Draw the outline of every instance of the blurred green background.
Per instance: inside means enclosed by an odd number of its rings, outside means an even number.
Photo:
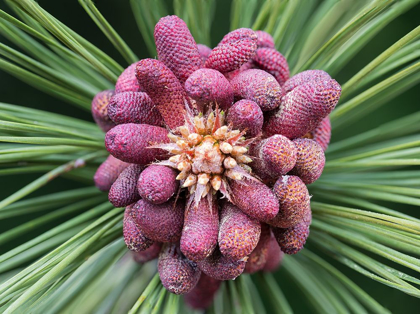
[[[25,84],[4,72],[0,72],[0,102],[9,103],[51,111],[87,120],[92,120],[90,114],[45,94]],[[420,24],[420,4],[411,10],[393,21],[384,29],[365,47],[347,65],[335,78],[341,84],[345,82],[354,74],[375,57],[404,35]],[[77,0],[40,0],[39,3],[53,15],[107,53],[125,67],[125,62],[80,6]],[[96,4],[98,8],[140,58],[153,57],[149,55],[131,12],[128,0],[97,0]],[[417,111],[420,104],[419,98],[420,94],[418,86],[409,90],[380,109],[357,122],[338,134],[333,134],[333,141],[354,134],[364,131],[389,120]],[[395,313],[420,313],[420,301],[395,290],[374,282],[332,261],[335,265],[386,307]],[[229,31],[229,24],[231,1],[218,0],[212,28],[212,44],[216,45],[223,35]],[[297,286],[280,270],[277,275],[283,289],[296,313],[308,313],[307,304],[302,300],[303,296],[302,292],[296,293]],[[14,176],[1,177],[1,184],[0,195],[2,199],[39,176],[35,174],[26,176]],[[30,196],[80,187],[80,183],[63,179],[59,179]],[[411,208],[407,206],[404,208],[395,208],[419,217],[418,208]],[[22,222],[5,221],[0,230],[6,230]],[[20,238],[16,244],[22,243],[32,236],[28,233],[27,237]],[[0,9],[9,11],[5,3],[1,0]],[[11,247],[0,247],[0,254]],[[0,38],[1,42],[7,42],[4,38]],[[28,216],[24,219],[29,220],[33,218]]]

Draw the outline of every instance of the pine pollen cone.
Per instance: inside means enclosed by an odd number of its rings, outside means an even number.
[[[242,28],[229,32],[214,49],[196,43],[185,22],[176,16],[166,16],[157,23],[154,34],[158,59],[144,59],[132,64],[121,73],[114,90],[101,91],[92,101],[92,114],[99,127],[105,132],[105,145],[110,155],[98,169],[94,177],[95,184],[101,190],[109,193],[109,199],[114,206],[126,207],[123,224],[124,240],[138,262],[146,262],[159,256],[158,270],[163,286],[174,294],[187,294],[187,301],[193,308],[208,307],[222,280],[233,280],[244,272],[273,271],[278,267],[284,254],[296,254],[302,249],[308,236],[311,222],[310,193],[307,187],[322,175],[331,132],[331,125],[328,116],[339,100],[342,87],[327,73],[320,70],[308,70],[290,77],[287,60],[276,48],[273,38],[266,32]]]

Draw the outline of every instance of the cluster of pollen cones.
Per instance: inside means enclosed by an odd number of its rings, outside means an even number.
[[[106,133],[105,144],[110,155],[97,171],[94,180],[98,188],[109,193],[109,200],[115,207],[126,207],[123,230],[125,242],[139,263],[158,258],[158,269],[162,285],[172,293],[184,294],[188,304],[198,309],[209,306],[222,281],[235,279],[241,274],[275,270],[280,264],[283,254],[294,254],[301,250],[307,239],[311,220],[310,197],[306,186],[319,178],[323,170],[331,129],[328,114],[336,107],[342,87],[325,72],[320,70],[309,70],[290,77],[286,59],[276,50],[272,37],[265,32],[242,28],[228,33],[214,49],[195,42],[184,21],[176,16],[166,16],[157,23],[154,34],[159,59],[143,59],[125,69],[118,79],[114,90],[106,90],[96,95],[92,103],[92,111],[95,121]]]

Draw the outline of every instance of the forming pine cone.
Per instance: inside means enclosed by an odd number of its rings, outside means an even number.
[[[172,293],[187,294],[187,303],[196,309],[209,306],[222,280],[233,280],[243,272],[274,271],[281,262],[283,254],[295,254],[302,249],[308,236],[311,219],[310,196],[307,187],[321,176],[325,161],[324,151],[328,148],[331,131],[328,115],[335,108],[341,93],[341,86],[325,72],[318,70],[305,71],[289,78],[289,71],[286,59],[276,50],[272,37],[265,32],[242,28],[228,33],[214,49],[196,43],[184,22],[176,16],[163,17],[157,24],[154,33],[159,60],[145,59],[131,65],[121,74],[114,91],[105,91],[98,94],[92,102],[92,111],[96,122],[106,132],[105,145],[111,155],[98,169],[94,179],[98,188],[109,193],[109,199],[116,206],[126,206],[124,222],[124,238],[129,249],[135,252],[136,261],[143,262],[159,257],[158,269],[162,283]]]

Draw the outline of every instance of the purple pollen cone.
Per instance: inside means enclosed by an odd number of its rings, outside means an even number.
[[[262,130],[263,122],[263,113],[259,106],[253,101],[244,99],[237,102],[232,106],[228,112],[227,118],[227,122],[232,124],[235,129],[239,129],[246,130],[246,137],[256,137],[261,134]]]
[[[166,243],[163,247],[159,256],[158,267],[159,275],[163,286],[169,291],[175,294],[184,294],[190,292],[197,284],[200,277],[201,273],[196,264],[187,259],[180,251],[178,244],[172,243]]]
[[[126,92],[141,92],[142,90],[136,77],[135,73],[136,65],[138,63],[133,63],[123,71],[117,80],[115,87],[115,92],[116,94]]]
[[[181,84],[171,70],[160,61],[153,59],[143,59],[137,63],[136,70],[136,76],[140,84],[156,106],[162,117],[165,123],[169,128],[173,129],[184,124],[185,118],[185,112],[186,94]]]
[[[166,243],[169,242],[178,242],[182,234],[184,210],[185,203],[179,199],[176,203],[175,200],[169,201],[163,204],[152,204],[142,199],[137,202],[133,207],[136,212],[137,222],[146,237],[154,241]]]
[[[124,214],[123,227],[123,234],[125,242],[128,248],[132,251],[137,252],[144,251],[150,247],[153,243],[153,241],[145,236],[143,232],[137,222],[137,214],[135,209],[134,211],[133,205],[129,205],[131,206],[126,207]]]
[[[233,260],[239,260],[249,255],[255,248],[260,238],[261,230],[261,225],[259,221],[251,218],[244,213],[238,208],[227,201],[222,207],[218,240],[220,250],[223,255]]]
[[[115,124],[108,115],[108,105],[111,99],[114,94],[114,90],[105,90],[95,95],[92,101],[91,108],[92,115],[96,123],[105,133],[115,126]]]
[[[137,190],[137,182],[140,174],[144,167],[139,165],[132,164],[125,169],[119,176],[116,181],[112,185],[108,195],[109,201],[116,207],[123,207],[131,204],[135,202],[141,198]]]
[[[202,60],[196,43],[185,22],[177,16],[173,15],[161,18],[157,24],[156,23],[154,34],[158,59],[170,69],[181,83],[182,85],[192,73],[200,68],[202,64]]]
[[[264,31],[258,30],[255,32],[257,35],[257,42],[258,48],[270,48],[274,49],[275,47],[275,45],[273,37],[268,33]]]
[[[259,69],[251,69],[239,73],[239,74],[232,79],[231,84],[233,88],[235,98],[252,100],[259,105],[262,111],[269,111],[278,108],[280,105],[283,94],[283,90],[273,75]]]
[[[130,164],[122,161],[118,159],[111,155],[99,166],[94,176],[94,182],[96,187],[100,190],[105,192],[109,191],[112,185],[117,179],[118,177]]]
[[[155,144],[169,142],[166,129],[160,127],[143,124],[136,124],[131,123],[118,125],[106,133],[105,144],[108,151],[115,157],[126,162],[134,163],[142,165],[148,164],[155,160],[163,159],[167,156],[166,152],[160,149],[148,148]]]
[[[185,88],[187,95],[198,103],[200,108],[205,108],[205,105],[209,103],[217,103],[222,110],[227,110],[232,104],[234,99],[233,90],[229,82],[222,73],[212,69],[200,69],[191,74],[185,83]]]
[[[163,122],[162,118],[159,112],[148,95],[142,92],[124,92],[117,94],[112,97],[108,106],[108,115],[115,124],[119,124],[134,123],[161,126]]]
[[[137,185],[138,191],[141,197],[151,203],[156,204],[161,204],[166,202],[175,194],[179,187],[179,182],[180,181],[176,180],[177,173],[174,169],[164,166],[154,165],[152,164],[145,169],[141,174],[138,180]]]
[[[106,132],[105,146],[110,155],[99,167],[93,178],[98,189],[108,193],[109,200],[115,207],[124,207],[123,234],[125,242],[136,262],[143,263],[158,258],[158,271],[163,286],[173,294],[185,294],[185,302],[194,309],[205,309],[210,306],[223,280],[234,280],[243,273],[272,272],[280,266],[284,254],[297,254],[303,247],[308,237],[312,216],[308,186],[321,176],[325,163],[325,153],[331,137],[331,124],[328,116],[338,103],[341,93],[341,86],[323,70],[307,70],[290,77],[287,59],[277,50],[273,37],[264,31],[241,28],[231,31],[212,49],[196,42],[184,21],[175,15],[162,17],[156,25],[154,33],[158,59],[143,59],[127,67],[120,75],[113,90],[100,91],[92,100],[92,115],[99,127]]]
[[[202,198],[198,204],[186,209],[184,225],[180,242],[180,247],[183,254],[191,260],[196,261],[202,260],[211,255],[217,244],[219,225],[219,210],[217,204],[214,202],[209,202],[207,198]]]

